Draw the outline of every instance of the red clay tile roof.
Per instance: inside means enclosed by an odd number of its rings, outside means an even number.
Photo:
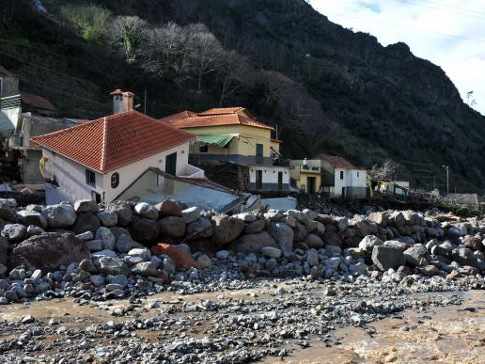
[[[32,142],[46,149],[50,150],[89,168],[104,173],[116,169],[193,140],[195,136],[167,125],[136,111],[129,112],[112,115],[56,132],[32,138]]]
[[[201,113],[195,113],[188,111],[176,114],[160,119],[160,121],[168,123],[172,126],[180,129],[202,127],[216,126],[233,125],[243,125],[256,127],[265,129],[274,130],[271,126],[265,124],[257,121],[245,108],[239,107],[234,107],[232,108],[214,108]]]
[[[364,168],[362,168],[357,167],[342,157],[329,155],[325,154],[321,154],[318,159],[320,159],[326,161],[335,168],[345,169],[360,170]]]

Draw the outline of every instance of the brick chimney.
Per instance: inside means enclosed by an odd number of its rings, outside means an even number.
[[[134,94],[128,91],[124,92],[118,89],[110,93],[113,97],[113,113],[116,114],[130,111],[134,110]]]

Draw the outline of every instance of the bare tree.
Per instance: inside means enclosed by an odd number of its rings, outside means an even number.
[[[124,16],[116,18],[113,24],[113,29],[112,36],[114,37],[113,42],[121,48],[128,63],[132,63],[136,61],[139,52],[143,43],[146,39],[147,25],[143,20],[136,16]]]
[[[386,160],[381,166],[375,165],[372,168],[369,172],[369,174],[373,180],[378,181],[391,181],[395,179],[400,169],[400,165],[392,160]]]

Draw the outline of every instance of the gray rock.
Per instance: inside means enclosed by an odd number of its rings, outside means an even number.
[[[131,207],[128,203],[122,202],[116,202],[111,204],[110,204],[107,210],[108,211],[116,214],[118,218],[118,225],[121,226],[127,226],[132,222],[133,212],[132,208]]]
[[[111,284],[117,284],[124,288],[127,286],[128,286],[129,282],[127,276],[125,275],[108,275],[106,278],[107,282],[108,282]]]
[[[306,260],[310,267],[317,266],[320,264],[319,257],[317,250],[312,248],[307,251]]]
[[[86,245],[90,251],[91,252],[97,252],[103,250],[103,241],[101,240],[91,240],[86,242]]]
[[[453,258],[458,264],[468,266],[476,267],[477,265],[477,261],[471,249],[463,247],[461,247],[453,250],[452,255]]]
[[[221,246],[229,244],[235,241],[242,233],[245,227],[245,223],[241,220],[236,218],[225,215],[217,215],[212,218],[214,225],[214,233],[212,237],[212,240],[216,245]]]
[[[127,266],[120,258],[115,257],[104,256],[97,260],[97,267],[98,271],[105,274],[114,275],[126,275],[130,272]]]
[[[271,235],[266,232],[262,232],[257,234],[250,234],[241,236],[238,240],[234,245],[237,252],[244,253],[250,253],[255,252],[259,253],[263,247],[271,246],[272,247],[279,248],[278,244],[275,241],[271,236]]]
[[[89,212],[90,213],[94,213],[98,212],[99,208],[96,202],[96,201],[85,199],[87,200],[79,200],[74,203],[74,210],[78,213],[85,213]]]
[[[405,264],[405,258],[401,249],[392,246],[380,245],[382,246],[377,245],[373,247],[372,256],[372,262],[382,271],[386,271],[391,268],[396,269]]]
[[[27,225],[27,237],[30,237],[36,235],[41,235],[41,234],[45,233],[45,230],[38,226],[33,225],[29,225],[28,227]]]
[[[90,258],[86,259],[83,259],[79,264],[79,269],[92,274],[93,274],[97,273],[97,269],[93,262]]]
[[[80,234],[90,230],[94,234],[100,226],[100,222],[96,215],[92,213],[79,213],[72,229],[75,234]]]
[[[96,215],[100,221],[101,225],[107,227],[113,227],[117,225],[118,223],[118,216],[116,212],[114,211],[105,210],[98,212],[97,215]]]
[[[186,224],[189,224],[196,221],[197,220],[201,217],[202,209],[201,209],[198,207],[192,207],[182,211],[182,217],[183,217]]]
[[[318,249],[323,248],[325,244],[324,243],[323,241],[318,235],[314,234],[309,234],[305,240],[306,245],[310,248],[313,248]]]
[[[17,214],[14,208],[7,206],[0,206],[0,220],[5,220],[12,223],[17,222]]]
[[[11,258],[14,266],[24,264],[28,267],[36,269],[51,270],[55,269],[62,265],[66,266],[72,263],[81,261],[89,256],[89,250],[84,242],[76,238],[73,234],[67,233],[45,233],[45,234],[34,236],[20,243],[13,249]]]
[[[200,238],[210,238],[213,234],[213,226],[210,220],[206,218],[202,217],[192,222],[187,225],[187,235],[189,239]]]
[[[419,267],[428,265],[428,259],[429,255],[427,250],[425,246],[421,244],[417,244],[405,250],[403,253],[407,264],[414,267]]]
[[[121,253],[126,253],[132,249],[142,247],[142,245],[134,241],[129,234],[121,234],[118,238],[116,242],[116,250]]]
[[[279,244],[280,249],[281,249],[284,256],[287,257],[291,255],[293,251],[294,232],[291,227],[284,223],[275,222],[271,223],[270,230],[271,235],[275,241]]]
[[[22,210],[17,213],[18,216],[20,221],[25,225],[33,225],[41,227],[42,229],[46,229],[48,225],[47,220],[43,214],[42,216],[42,213],[35,211]]]
[[[382,245],[384,243],[379,238],[374,235],[367,235],[360,241],[359,245],[359,249],[369,255],[372,253],[374,247]]]
[[[53,228],[64,228],[72,226],[76,221],[77,215],[72,206],[67,204],[59,204],[45,207],[42,211],[42,213],[45,217],[47,221],[48,227]]]
[[[134,214],[130,227],[130,231],[135,241],[145,244],[149,244],[156,243],[159,237],[160,230],[159,225],[157,221],[139,217]]]
[[[142,262],[137,264],[131,269],[133,273],[142,275],[146,276],[162,278],[166,275],[164,271],[158,269],[150,262]]]
[[[102,275],[91,275],[90,278],[91,283],[96,287],[100,287],[105,285],[105,277]]]
[[[77,238],[83,241],[89,241],[94,239],[94,234],[90,231],[86,231],[86,232],[76,235],[76,239]]]
[[[105,250],[98,251],[92,254],[92,257],[100,258],[103,257],[110,257],[117,258],[118,256],[116,252],[112,250],[107,249],[103,249]]]
[[[109,228],[102,226],[96,230],[95,236],[96,240],[101,240],[103,243],[103,249],[107,249],[111,250],[115,249],[116,239],[113,233]]]
[[[144,218],[150,219],[153,220],[157,220],[159,217],[159,211],[153,206],[145,202],[141,202],[137,204],[136,204],[134,209],[137,214]]]
[[[269,246],[265,247],[264,246],[261,250],[261,254],[262,254],[267,257],[272,258],[278,259],[282,256],[282,252],[281,249]]]
[[[256,220],[250,223],[245,227],[244,232],[246,234],[254,234],[262,232],[266,227],[266,221],[261,219],[260,220]]]
[[[185,220],[181,217],[173,216],[169,216],[159,220],[160,234],[163,236],[167,236],[171,238],[184,238],[186,231],[186,227]]]
[[[2,264],[6,266],[8,262],[8,260],[10,245],[7,239],[0,237],[0,264]]]
[[[1,232],[1,236],[5,238],[9,241],[13,243],[17,243],[23,240],[27,235],[27,230],[26,226],[19,224],[8,224],[3,227],[3,228]]]
[[[207,268],[211,266],[212,266],[212,259],[205,254],[201,254],[196,260],[200,268]]]
[[[217,252],[216,251],[216,256],[218,259],[225,260],[230,256],[230,252],[226,250],[221,250]]]
[[[128,255],[133,256],[137,256],[141,258],[145,261],[149,261],[151,258],[151,253],[149,249],[145,248],[134,248],[136,249],[131,249],[128,253]]]

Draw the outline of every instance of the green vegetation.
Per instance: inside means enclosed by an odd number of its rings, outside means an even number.
[[[84,5],[67,4],[61,6],[60,13],[62,18],[71,24],[79,33],[83,39],[89,42],[101,43],[107,32],[107,27],[110,22],[111,12],[105,8],[94,4]]]

